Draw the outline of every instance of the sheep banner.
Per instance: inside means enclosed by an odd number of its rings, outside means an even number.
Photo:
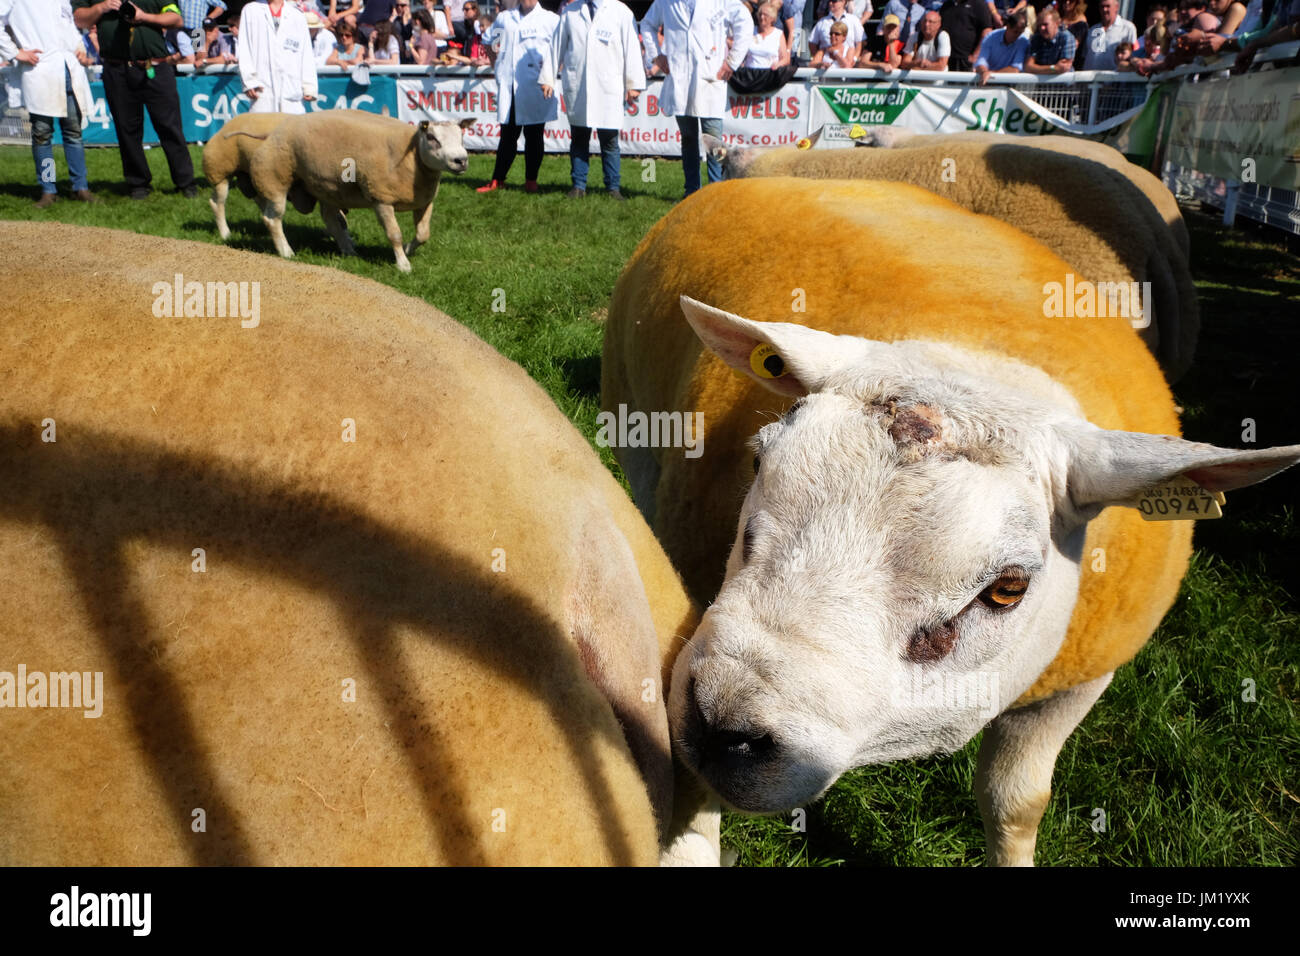
[[[1167,158],[1180,166],[1228,180],[1290,190],[1300,189],[1300,67],[1249,74],[1231,79],[1180,85],[1169,135]]]
[[[397,78],[397,117],[411,123],[429,119],[476,119],[475,124],[464,132],[464,143],[470,151],[494,151],[497,147],[501,129],[496,117],[496,80],[490,76],[434,76]],[[724,123],[725,136],[730,144],[748,146],[779,146],[793,143],[809,133],[808,110],[813,98],[810,84],[796,81],[767,96],[729,96]],[[636,105],[626,108],[625,124],[620,134],[620,149],[626,155],[680,156],[680,134],[675,120],[659,110],[661,80],[652,80]],[[544,143],[547,153],[568,153],[571,141],[571,132],[562,101],[558,119],[545,125]],[[593,133],[592,149],[600,149]]]

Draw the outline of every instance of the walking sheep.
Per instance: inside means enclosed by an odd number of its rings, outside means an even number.
[[[214,190],[210,201],[216,220],[219,235],[222,240],[228,240],[230,233],[224,212],[232,178],[247,198],[255,197],[249,174],[252,154],[264,144],[265,139],[286,116],[279,113],[242,113],[230,118],[203,148],[202,162],[204,174]],[[305,213],[312,211],[309,207],[298,211]]]
[[[1149,283],[1154,315],[1136,318],[1142,336],[1172,383],[1190,367],[1199,331],[1199,305],[1189,266],[1188,232],[1172,196],[1160,181],[1109,146],[1085,140],[1055,136],[1012,138],[984,132],[904,137],[890,141],[890,148],[824,149],[747,149],[712,145],[724,155],[729,178],[792,176],[822,179],[866,179],[904,182],[923,187],[967,209],[1005,221],[1047,246],[1073,267],[1078,277],[1096,283]],[[990,259],[983,268],[1000,275],[1004,264]]]
[[[433,308],[362,278],[217,247],[68,225],[9,223],[0,234],[12,307],[32,319],[0,331],[0,571],[10,603],[0,630],[0,865],[341,864],[655,864],[674,799],[663,691],[673,657],[697,619],[674,571],[624,492],[549,398],[522,370]],[[113,264],[92,263],[78,250],[112,247]]]
[[[1120,318],[1047,318],[1044,288],[1061,284],[1073,267],[1021,231],[902,183],[774,178],[723,182],[685,200],[649,232],[618,279],[607,322],[602,379],[602,407],[628,415],[677,410],[703,414],[702,456],[667,448],[621,448],[617,452],[637,500],[698,601],[712,603],[674,669],[669,714],[678,755],[733,806],[762,813],[806,805],[851,767],[957,750],[988,723],[979,754],[977,790],[993,864],[1030,864],[1057,753],[1119,667],[1141,649],[1173,601],[1190,556],[1190,521],[1145,521],[1139,511],[1203,515],[1220,507],[1212,495],[1256,482],[1300,460],[1300,446],[1243,452],[1183,441],[1170,390],[1130,323]],[[720,266],[717,253],[737,241],[780,255],[781,269]]]
[[[273,131],[251,161],[251,176],[255,191],[265,199],[263,217],[281,257],[294,255],[284,235],[282,217],[292,188],[297,186],[320,203],[322,218],[344,255],[356,254],[342,210],[365,207],[373,208],[392,246],[397,266],[402,272],[410,272],[409,256],[429,239],[432,208],[443,172],[463,173],[469,161],[461,133],[475,121],[466,118],[458,123],[422,121],[417,129],[397,119],[357,110],[328,110],[288,118]],[[400,211],[413,211],[415,236],[405,247],[395,213]]]

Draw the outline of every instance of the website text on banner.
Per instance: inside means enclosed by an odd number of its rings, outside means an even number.
[[[397,79],[397,116],[410,123],[433,118],[458,119],[472,117],[477,122],[464,133],[468,150],[495,151],[500,134],[500,124],[496,122],[495,80],[491,77],[471,76],[427,76]],[[809,85],[800,81],[766,96],[745,97],[729,94],[727,111],[724,117],[724,138],[733,145],[774,146],[794,143],[808,133]],[[626,121],[620,135],[620,149],[624,154],[680,156],[680,134],[676,121],[659,112],[659,92],[662,81],[652,80],[641,99],[625,108]],[[562,101],[557,119],[545,125],[544,141],[547,152],[568,153],[572,135]],[[592,149],[599,147],[593,131]]]
[[[1193,84],[1183,84],[1177,93],[1166,158],[1177,165],[1225,180],[1290,190],[1300,190],[1300,66]]]

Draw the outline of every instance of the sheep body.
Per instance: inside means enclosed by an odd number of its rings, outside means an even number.
[[[582,437],[522,370],[433,308],[365,279],[207,245],[63,225],[13,223],[0,230],[13,309],[36,318],[0,334],[0,568],[14,602],[0,630],[8,670],[103,672],[103,716],[92,720],[71,709],[4,709],[0,747],[0,863],[14,865],[569,863],[656,863],[672,785],[663,690],[674,653],[694,627],[694,609],[649,529]],[[260,281],[260,323],[250,329],[229,313],[191,317],[161,304],[173,282],[244,281]],[[114,268],[89,264],[78,249],[114,247]],[[58,429],[53,442],[39,439],[44,420]]]
[[[744,177],[791,176],[821,179],[866,179],[903,182],[921,186],[969,210],[1005,221],[1046,245],[1072,266],[1078,276],[1095,282],[1150,282],[1155,315],[1140,334],[1173,382],[1190,367],[1199,330],[1199,307],[1190,268],[1187,230],[1172,196],[1160,181],[1110,147],[1090,141],[1051,136],[1015,139],[984,132],[903,137],[886,148],[825,149],[801,150],[791,147],[728,154],[729,173]],[[996,271],[1007,264],[989,260],[984,268]]]
[[[1045,319],[1043,285],[1060,281],[1070,266],[1026,234],[998,220],[969,213],[946,199],[906,183],[757,178],[718,183],[676,207],[642,240],[616,285],[605,332],[601,406],[611,409],[700,411],[704,414],[706,454],[692,461],[674,449],[619,449],[619,457],[640,506],[696,600],[706,604],[717,594],[735,532],[737,513],[752,475],[747,440],[791,403],[730,370],[702,346],[680,312],[680,294],[759,321],[782,321],[884,341],[930,339],[994,351],[1038,367],[1076,396],[1088,420],[1103,428],[1174,435],[1180,430],[1171,393],[1155,363],[1126,319]],[[1026,703],[1106,675],[1134,656],[1172,605],[1191,553],[1190,522],[1144,522],[1134,509],[1109,508],[1089,524],[1084,554],[1105,548],[1107,574],[1083,574],[1071,626],[1056,657],[1021,700]],[[781,267],[718,269],[715,250],[727,247],[739,235],[777,257]],[[818,223],[820,240],[809,241],[807,223]],[[863,251],[870,250],[871,268],[862,268]]]
[[[255,196],[249,176],[252,156],[264,143],[267,136],[287,117],[283,113],[240,113],[228,120],[203,148],[202,164],[205,177],[213,187],[213,196],[209,201],[215,216],[219,235],[223,240],[228,239],[230,233],[225,214],[225,208],[232,179],[249,199]],[[311,208],[299,210],[309,212]]]

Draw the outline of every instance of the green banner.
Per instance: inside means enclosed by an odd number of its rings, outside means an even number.
[[[860,86],[818,86],[817,89],[840,122],[868,125],[892,125],[918,94],[918,89],[886,88],[882,89]]]

